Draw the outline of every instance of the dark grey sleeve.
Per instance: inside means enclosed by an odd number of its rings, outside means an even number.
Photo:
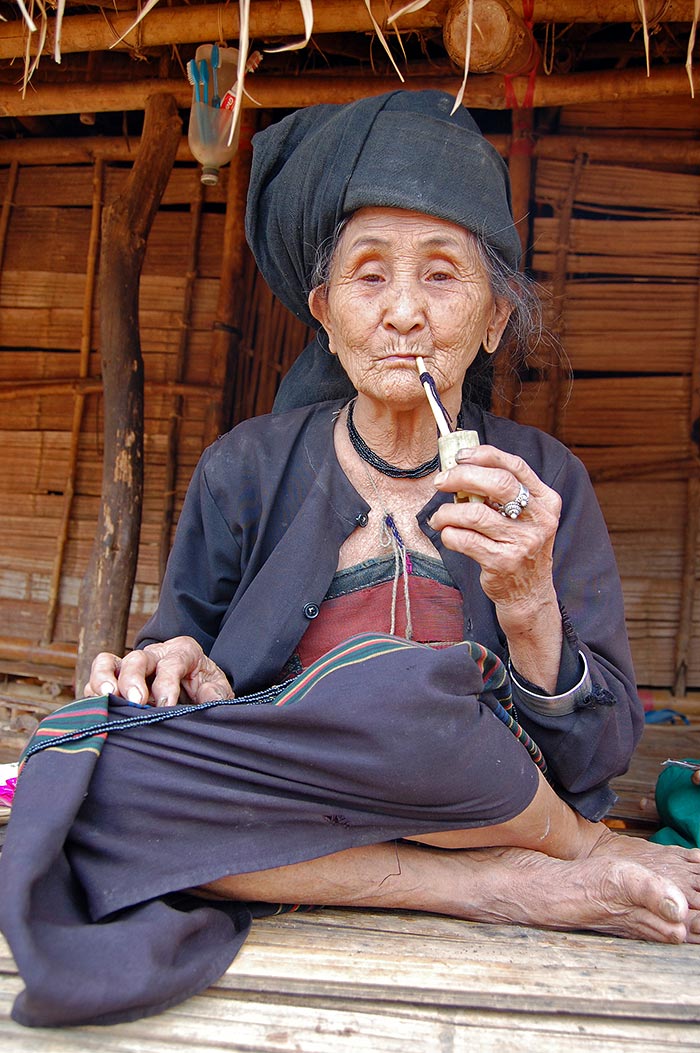
[[[554,582],[563,612],[564,627],[569,645],[580,652],[580,679],[570,690],[556,697],[539,696],[514,680],[514,697],[522,724],[538,743],[545,754],[558,792],[588,818],[598,819],[615,800],[606,784],[609,779],[625,772],[644,725],[643,709],[639,699],[626,629],[621,583],[607,529],[587,472],[578,459],[568,454],[552,485],[562,496],[562,513],[554,551]]]
[[[139,633],[136,640],[137,647],[183,635],[191,636],[198,641],[206,654],[210,651],[240,579],[241,546],[233,528],[226,520],[212,494],[207,481],[206,467],[211,453],[206,451],[199,463],[191,480],[179,520],[156,611]]]

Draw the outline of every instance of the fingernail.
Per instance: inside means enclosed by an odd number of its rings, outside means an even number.
[[[128,689],[126,697],[129,702],[136,705],[143,705],[142,695],[138,688],[132,687]]]
[[[434,482],[437,486],[442,483],[446,480],[448,476],[448,472],[444,471],[439,471],[434,478]]]
[[[103,682],[100,687],[100,694],[106,695],[115,692],[115,685],[110,682]]]
[[[681,906],[673,899],[666,897],[661,902],[661,906],[665,917],[670,920],[677,921],[681,920],[682,912]]]
[[[460,462],[471,459],[473,456],[475,451],[474,448],[466,447],[457,451],[456,457],[456,461]]]

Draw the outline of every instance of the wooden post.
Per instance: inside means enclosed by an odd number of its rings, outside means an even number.
[[[63,508],[52,572],[43,638],[43,644],[52,643],[59,600],[60,584],[74,498],[76,477],[78,469],[80,440],[86,397],[86,393],[75,391],[68,472],[63,499]],[[92,326],[103,197],[104,175],[104,162],[100,159],[95,162],[93,177],[93,193],[91,225],[86,266],[86,282],[84,295],[79,370],[80,379],[88,378],[90,354],[92,345]]]
[[[209,377],[209,385],[218,388],[222,395],[211,404],[205,428],[205,443],[210,444],[230,424],[230,412],[234,397],[234,371],[233,364],[241,338],[243,272],[246,248],[244,224],[246,201],[252,157],[251,137],[254,131],[254,117],[244,113],[238,150],[228,169],[227,205],[224,229],[220,280]]]
[[[93,549],[81,592],[77,679],[79,692],[87,680],[92,659],[98,651],[110,650],[120,654],[124,651],[131,595],[136,572],[143,491],[143,367],[138,328],[139,281],[149,232],[169,178],[181,132],[181,123],[174,98],[157,94],[148,99],[139,152],[122,194],[104,211],[99,284],[101,311],[100,331],[104,402],[104,454],[101,504]]]

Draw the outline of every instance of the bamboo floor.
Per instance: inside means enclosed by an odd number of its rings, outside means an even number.
[[[22,985],[6,945],[0,941],[0,1049],[13,1053],[172,1053],[177,1050],[207,1053],[397,1053],[408,1050],[442,1053],[537,1051],[541,1053],[658,1053],[700,1050],[700,946],[668,946],[586,934],[476,924],[418,913],[327,909],[303,915],[288,915],[259,921],[233,965],[211,989],[156,1017],[117,1026],[26,1030],[9,1020],[11,1001]],[[653,805],[639,806],[642,798],[650,802],[661,759],[700,755],[700,727],[648,727],[629,774],[616,782],[620,798],[614,821],[641,835],[654,825]]]

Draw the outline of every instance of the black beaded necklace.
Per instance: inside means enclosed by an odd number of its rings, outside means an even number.
[[[437,453],[433,458],[414,468],[401,468],[393,465],[382,458],[369,448],[356,429],[353,417],[353,410],[354,402],[350,402],[348,406],[347,419],[347,429],[352,446],[361,458],[367,463],[383,474],[393,478],[403,478],[418,479],[423,478],[437,471],[439,467],[439,457]]]

